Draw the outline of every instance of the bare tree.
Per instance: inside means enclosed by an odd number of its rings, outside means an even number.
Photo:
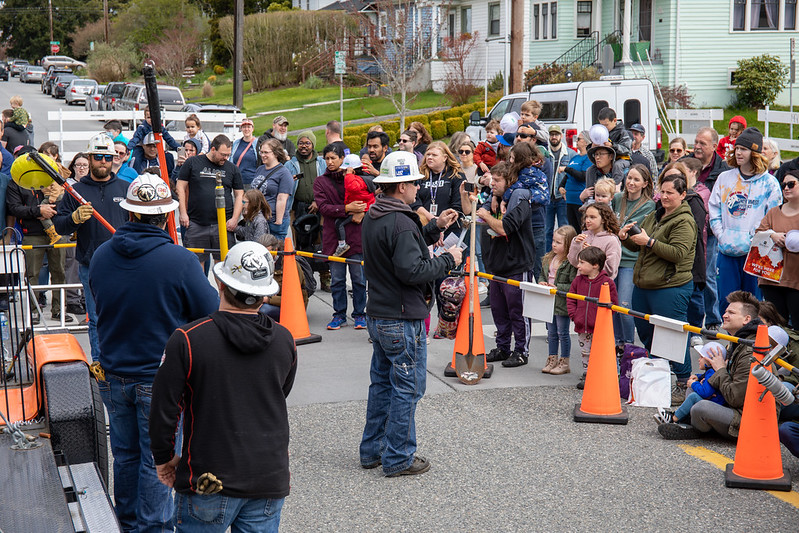
[[[472,96],[478,93],[480,89],[476,86],[477,78],[477,64],[471,56],[473,51],[479,40],[477,31],[470,33],[463,33],[456,37],[445,37],[440,57],[445,61],[444,66],[446,74],[446,79],[444,91],[455,106],[467,103]]]
[[[173,28],[165,31],[163,37],[157,42],[146,46],[142,49],[148,57],[154,61],[156,69],[165,77],[168,82],[174,85],[180,85],[183,81],[182,75],[185,68],[191,66],[196,60],[201,49],[202,35],[198,32],[193,30],[182,14],[178,14]]]
[[[405,130],[405,118],[408,114],[410,104],[418,94],[421,88],[419,78],[422,71],[432,58],[433,42],[438,37],[436,25],[433,20],[433,6],[420,6],[415,0],[376,0],[372,5],[377,16],[377,20],[367,15],[362,15],[362,26],[369,29],[369,44],[372,66],[359,74],[376,85],[385,87],[384,95],[394,106],[400,118],[400,132]]]

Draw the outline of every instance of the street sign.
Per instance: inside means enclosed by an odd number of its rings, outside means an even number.
[[[335,75],[342,75],[346,74],[346,51],[336,51],[335,54],[335,72],[334,70]]]
[[[50,45],[60,45],[60,41],[50,41]]]
[[[51,44],[51,53],[54,54],[58,53],[60,50],[60,45],[58,44]]]

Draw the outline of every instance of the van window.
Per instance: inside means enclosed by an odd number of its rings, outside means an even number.
[[[126,86],[121,84],[117,84],[119,85],[113,85],[109,88],[108,93],[112,96],[117,97],[123,94],[124,90]]]
[[[495,120],[499,121],[506,112],[511,101],[510,99],[506,99],[501,101],[497,103],[495,107],[490,114],[489,118]]]
[[[598,124],[599,122],[598,115],[600,110],[606,107],[609,107],[609,102],[602,100],[595,100],[592,105],[592,120],[591,124]]]
[[[512,100],[512,102],[508,112],[513,112],[520,113],[521,107],[524,102],[527,101],[525,98],[519,98]]]
[[[629,99],[624,102],[623,111],[623,121],[625,126],[628,127],[637,123],[641,123],[641,105],[639,99]]]
[[[539,119],[544,122],[563,122],[568,121],[568,103],[564,99],[563,101],[541,102],[542,106],[542,110]]]

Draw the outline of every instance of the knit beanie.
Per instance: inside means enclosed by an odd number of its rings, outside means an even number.
[[[298,135],[297,140],[297,141],[299,145],[299,141],[303,138],[306,138],[310,140],[315,147],[316,145],[316,137],[314,133],[310,130],[304,130]]]
[[[754,152],[760,153],[762,152],[763,136],[761,132],[755,127],[747,127],[735,140],[735,145],[736,147],[740,146],[748,149]]]

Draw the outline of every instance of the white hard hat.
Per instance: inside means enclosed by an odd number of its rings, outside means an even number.
[[[120,206],[125,209],[132,212],[144,214],[162,214],[171,212],[178,208],[179,203],[173,199],[169,188],[162,178],[150,173],[145,173],[134,179],[128,188],[126,198],[120,202]]]
[[[153,144],[158,144],[160,140],[158,140],[153,132],[150,132],[143,138],[140,144],[142,146]]]
[[[246,241],[236,245],[230,249],[224,261],[215,264],[213,270],[215,277],[229,288],[236,294],[241,293],[246,296],[261,297],[275,295],[279,290],[279,285],[274,279],[274,261],[270,253],[265,247],[258,243],[250,241]],[[256,302],[255,298],[250,302],[248,297],[245,301],[250,306]]]
[[[362,166],[361,158],[356,154],[349,154],[346,155],[342,164],[341,168],[347,169],[352,168],[361,168]]]
[[[799,230],[791,230],[787,232],[785,239],[785,248],[790,252],[794,253],[799,252]]]
[[[774,341],[774,342],[783,346],[787,346],[790,341],[790,339],[788,335],[783,328],[776,325],[768,326],[768,332],[770,339]]]
[[[95,154],[110,155],[116,155],[113,141],[107,133],[103,132],[96,135],[91,138],[88,145],[87,153],[91,155]]]
[[[609,138],[609,133],[607,129],[604,125],[600,124],[593,124],[589,131],[589,136],[591,141],[595,146],[599,146],[603,145]]]
[[[380,169],[380,174],[372,180],[377,184],[384,183],[399,183],[419,180],[425,177],[419,173],[417,158],[415,154],[409,152],[399,151],[395,151],[390,153],[384,157]]]

